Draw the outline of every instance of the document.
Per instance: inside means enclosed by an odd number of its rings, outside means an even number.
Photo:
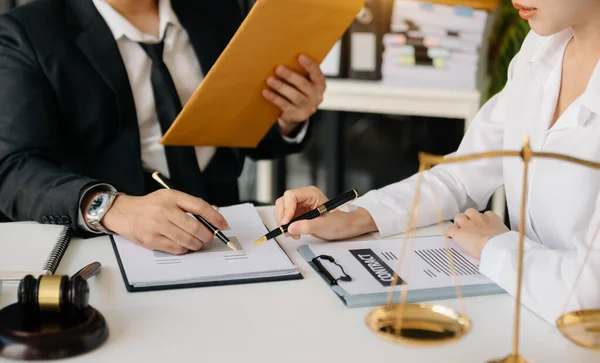
[[[146,249],[131,242],[120,236],[114,236],[114,247],[120,262],[126,283],[131,292],[137,289],[186,285],[201,286],[205,284],[215,285],[238,282],[255,282],[301,278],[298,270],[274,239],[259,245],[253,245],[255,239],[265,234],[267,230],[253,205],[244,204],[218,209],[228,222],[229,230],[222,231],[238,248],[238,252],[233,251],[217,238],[204,246],[202,250],[182,255],[175,255]]]
[[[393,288],[396,302],[403,288],[408,290],[407,301],[420,301],[452,298],[456,296],[456,280],[460,286],[464,296],[471,296],[500,293],[505,292],[479,272],[479,261],[464,253],[456,243],[441,236],[433,237],[419,237],[414,239],[413,250],[407,245],[402,257],[401,247],[406,241],[402,239],[389,239],[376,241],[346,242],[309,246],[300,246],[299,251],[303,257],[314,266],[314,257],[323,255],[333,257],[334,263],[324,259],[317,259],[331,276],[336,280],[343,276],[344,272],[351,277],[351,281],[337,280],[331,287],[345,302],[349,307],[385,304],[389,293]],[[396,286],[392,288],[395,271],[399,277]]]

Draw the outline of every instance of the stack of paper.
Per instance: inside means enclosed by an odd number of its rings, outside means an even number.
[[[396,0],[392,17],[391,28],[392,32],[385,35],[382,71],[384,83],[410,87],[439,88],[466,91],[477,90],[485,72],[484,64],[480,60],[485,59],[484,39],[488,22],[488,12],[481,10],[476,10],[466,7],[450,6],[417,1]]]
[[[300,273],[274,239],[259,245],[252,244],[256,239],[268,232],[254,207],[250,203],[236,206],[223,208],[219,210],[228,222],[230,229],[222,232],[238,247],[239,252],[232,251],[224,243],[217,239],[208,244],[200,251],[179,256],[145,249],[119,236],[114,236],[114,245],[128,290],[132,291],[179,287],[183,285],[200,286],[247,282],[258,282],[301,278]]]

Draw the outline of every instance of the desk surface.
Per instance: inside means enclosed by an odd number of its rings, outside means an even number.
[[[466,299],[466,309],[473,323],[473,330],[465,339],[447,346],[431,349],[406,348],[384,341],[370,332],[363,321],[371,308],[347,309],[295,250],[298,246],[307,242],[320,243],[309,237],[301,241],[287,239],[279,241],[304,276],[305,280],[141,293],[128,293],[125,289],[108,237],[89,240],[73,239],[58,273],[72,274],[87,263],[97,260],[103,264],[102,272],[90,280],[91,296],[90,303],[103,313],[111,330],[109,340],[95,352],[67,361],[98,362],[271,362],[275,363],[312,362],[475,362],[479,363],[504,356],[510,352],[512,331],[513,299],[507,295],[471,298]],[[600,353],[582,349],[570,343],[554,328],[524,308],[522,315],[521,350],[524,356],[534,362],[600,362]],[[16,289],[7,286],[0,295],[0,307],[16,300]],[[268,227],[274,227],[271,208],[264,208],[259,210]],[[435,235],[438,229],[423,229],[420,235]],[[440,302],[454,308],[459,308],[456,300]]]

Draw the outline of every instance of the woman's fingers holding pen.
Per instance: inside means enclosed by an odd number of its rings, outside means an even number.
[[[275,213],[274,211],[276,221],[278,225],[282,225],[283,216],[285,211],[285,201],[284,197],[281,197],[276,200],[275,207]],[[295,239],[299,239],[300,237],[299,235],[295,235],[287,233],[285,235],[286,237],[290,237]]]
[[[284,225],[289,223],[293,219],[307,212],[316,208],[327,201],[328,199],[319,189],[313,186],[314,187],[305,187],[286,191],[283,196],[276,201],[275,216],[278,225]],[[285,235],[299,240],[300,234],[289,233]]]
[[[345,212],[339,211],[309,220],[303,220],[292,223],[288,229],[289,234],[302,235],[312,235],[318,238],[330,241],[351,238],[365,233],[377,231],[377,228],[371,216],[365,209],[360,208],[351,212]]]
[[[311,187],[305,187],[286,191],[282,197],[278,199],[276,203],[275,216],[278,224],[283,225],[289,223],[292,219],[301,215],[313,209],[326,202],[329,199],[317,188],[313,186]]]
[[[281,197],[277,199],[275,203],[275,207],[274,216],[278,225],[281,225],[281,222],[283,218],[283,214],[285,210],[284,203],[284,197]]]
[[[310,220],[303,220],[292,223],[288,228],[288,232],[291,236],[312,235],[319,238],[328,239],[323,236],[323,231],[326,230],[327,224],[328,216],[322,216],[324,217],[317,218]]]

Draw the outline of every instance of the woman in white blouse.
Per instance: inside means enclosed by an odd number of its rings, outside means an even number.
[[[528,35],[518,55],[512,60],[505,88],[481,108],[454,156],[494,150],[521,150],[527,134],[535,151],[560,153],[596,162],[600,162],[600,0],[516,0],[520,15],[529,20],[533,31]],[[530,164],[525,236],[524,272],[522,303],[551,323],[561,315],[589,244],[600,221],[600,171],[551,159],[536,159]],[[432,192],[434,188],[445,219],[455,219],[446,232],[467,252],[480,260],[480,271],[510,293],[516,293],[518,235],[523,163],[519,158],[502,158],[458,164],[440,165],[425,173],[418,226],[436,223],[437,215]],[[312,234],[325,240],[337,240],[377,231],[384,237],[402,232],[406,225],[417,183],[417,175],[408,179],[368,193],[354,204],[362,208],[346,213],[333,213],[321,218],[292,224],[288,232],[297,239],[300,234]],[[566,310],[600,307],[600,242],[596,244]],[[318,189],[311,187],[288,191],[277,202],[276,217],[281,225],[324,202],[326,198]],[[512,231],[492,212],[481,213],[493,193],[503,184],[505,188]]]

